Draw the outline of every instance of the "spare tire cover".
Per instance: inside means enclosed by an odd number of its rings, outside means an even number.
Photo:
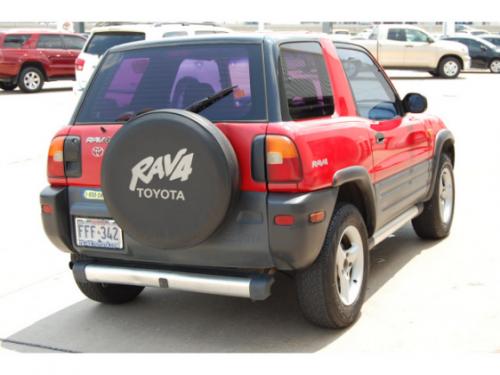
[[[156,248],[169,249],[188,247],[201,243],[217,230],[223,221],[235,198],[238,188],[239,178],[237,161],[233,148],[222,132],[206,118],[187,111],[179,110],[157,110],[141,115],[125,124],[112,139],[107,148],[102,165],[101,176],[102,190],[106,204],[112,216],[127,235],[139,242]]]

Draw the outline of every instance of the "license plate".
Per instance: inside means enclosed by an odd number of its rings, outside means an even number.
[[[123,249],[123,238],[121,229],[114,220],[90,218],[75,218],[75,226],[76,242],[77,246],[82,247],[118,249]]]

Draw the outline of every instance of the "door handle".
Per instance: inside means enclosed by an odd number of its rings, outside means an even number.
[[[375,139],[377,144],[379,144],[383,143],[385,139],[385,135],[383,133],[377,132],[375,135]]]

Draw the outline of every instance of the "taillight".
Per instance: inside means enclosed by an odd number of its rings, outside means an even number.
[[[64,146],[65,136],[58,136],[53,139],[50,146],[48,154],[47,169],[47,173],[48,177],[65,177],[64,154]]]
[[[77,178],[81,176],[81,159],[80,138],[77,136],[57,136],[52,141],[49,149],[47,167],[47,174],[49,178],[59,178],[70,177]]]
[[[77,58],[75,62],[75,69],[78,71],[82,71],[84,67],[85,61],[84,59],[78,58]]]
[[[286,136],[274,135],[266,135],[266,152],[267,174],[268,182],[274,183],[297,182],[302,179],[302,172],[300,158],[296,147],[292,140]]]

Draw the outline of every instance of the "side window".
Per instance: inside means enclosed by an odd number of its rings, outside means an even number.
[[[185,31],[174,31],[170,32],[165,32],[163,35],[164,38],[175,37],[186,36],[189,34]]]
[[[280,51],[283,74],[283,81],[289,112],[292,119],[304,119],[332,115],[334,111],[333,96],[332,91],[321,48],[319,43],[311,42],[303,43],[288,43],[282,44]]]
[[[30,39],[31,35],[25,34],[14,34],[12,35],[6,35],[4,39],[3,46],[3,48],[13,48],[17,49],[20,48]]]
[[[406,31],[405,29],[395,28],[390,28],[388,31],[387,39],[389,40],[398,41],[406,41]]]
[[[64,49],[62,38],[58,35],[40,35],[39,38],[37,45],[37,48],[44,49]]]
[[[396,94],[378,69],[371,58],[364,51],[341,48],[336,48],[342,63],[351,87],[352,92],[358,111],[359,116],[373,120],[388,120],[400,116],[398,103]]]
[[[407,29],[406,32],[406,40],[410,42],[427,42],[429,38],[426,34],[418,30],[411,29]]]
[[[85,40],[82,38],[74,36],[70,36],[64,35],[63,38],[65,46],[66,49],[73,50],[81,50],[85,44]]]

